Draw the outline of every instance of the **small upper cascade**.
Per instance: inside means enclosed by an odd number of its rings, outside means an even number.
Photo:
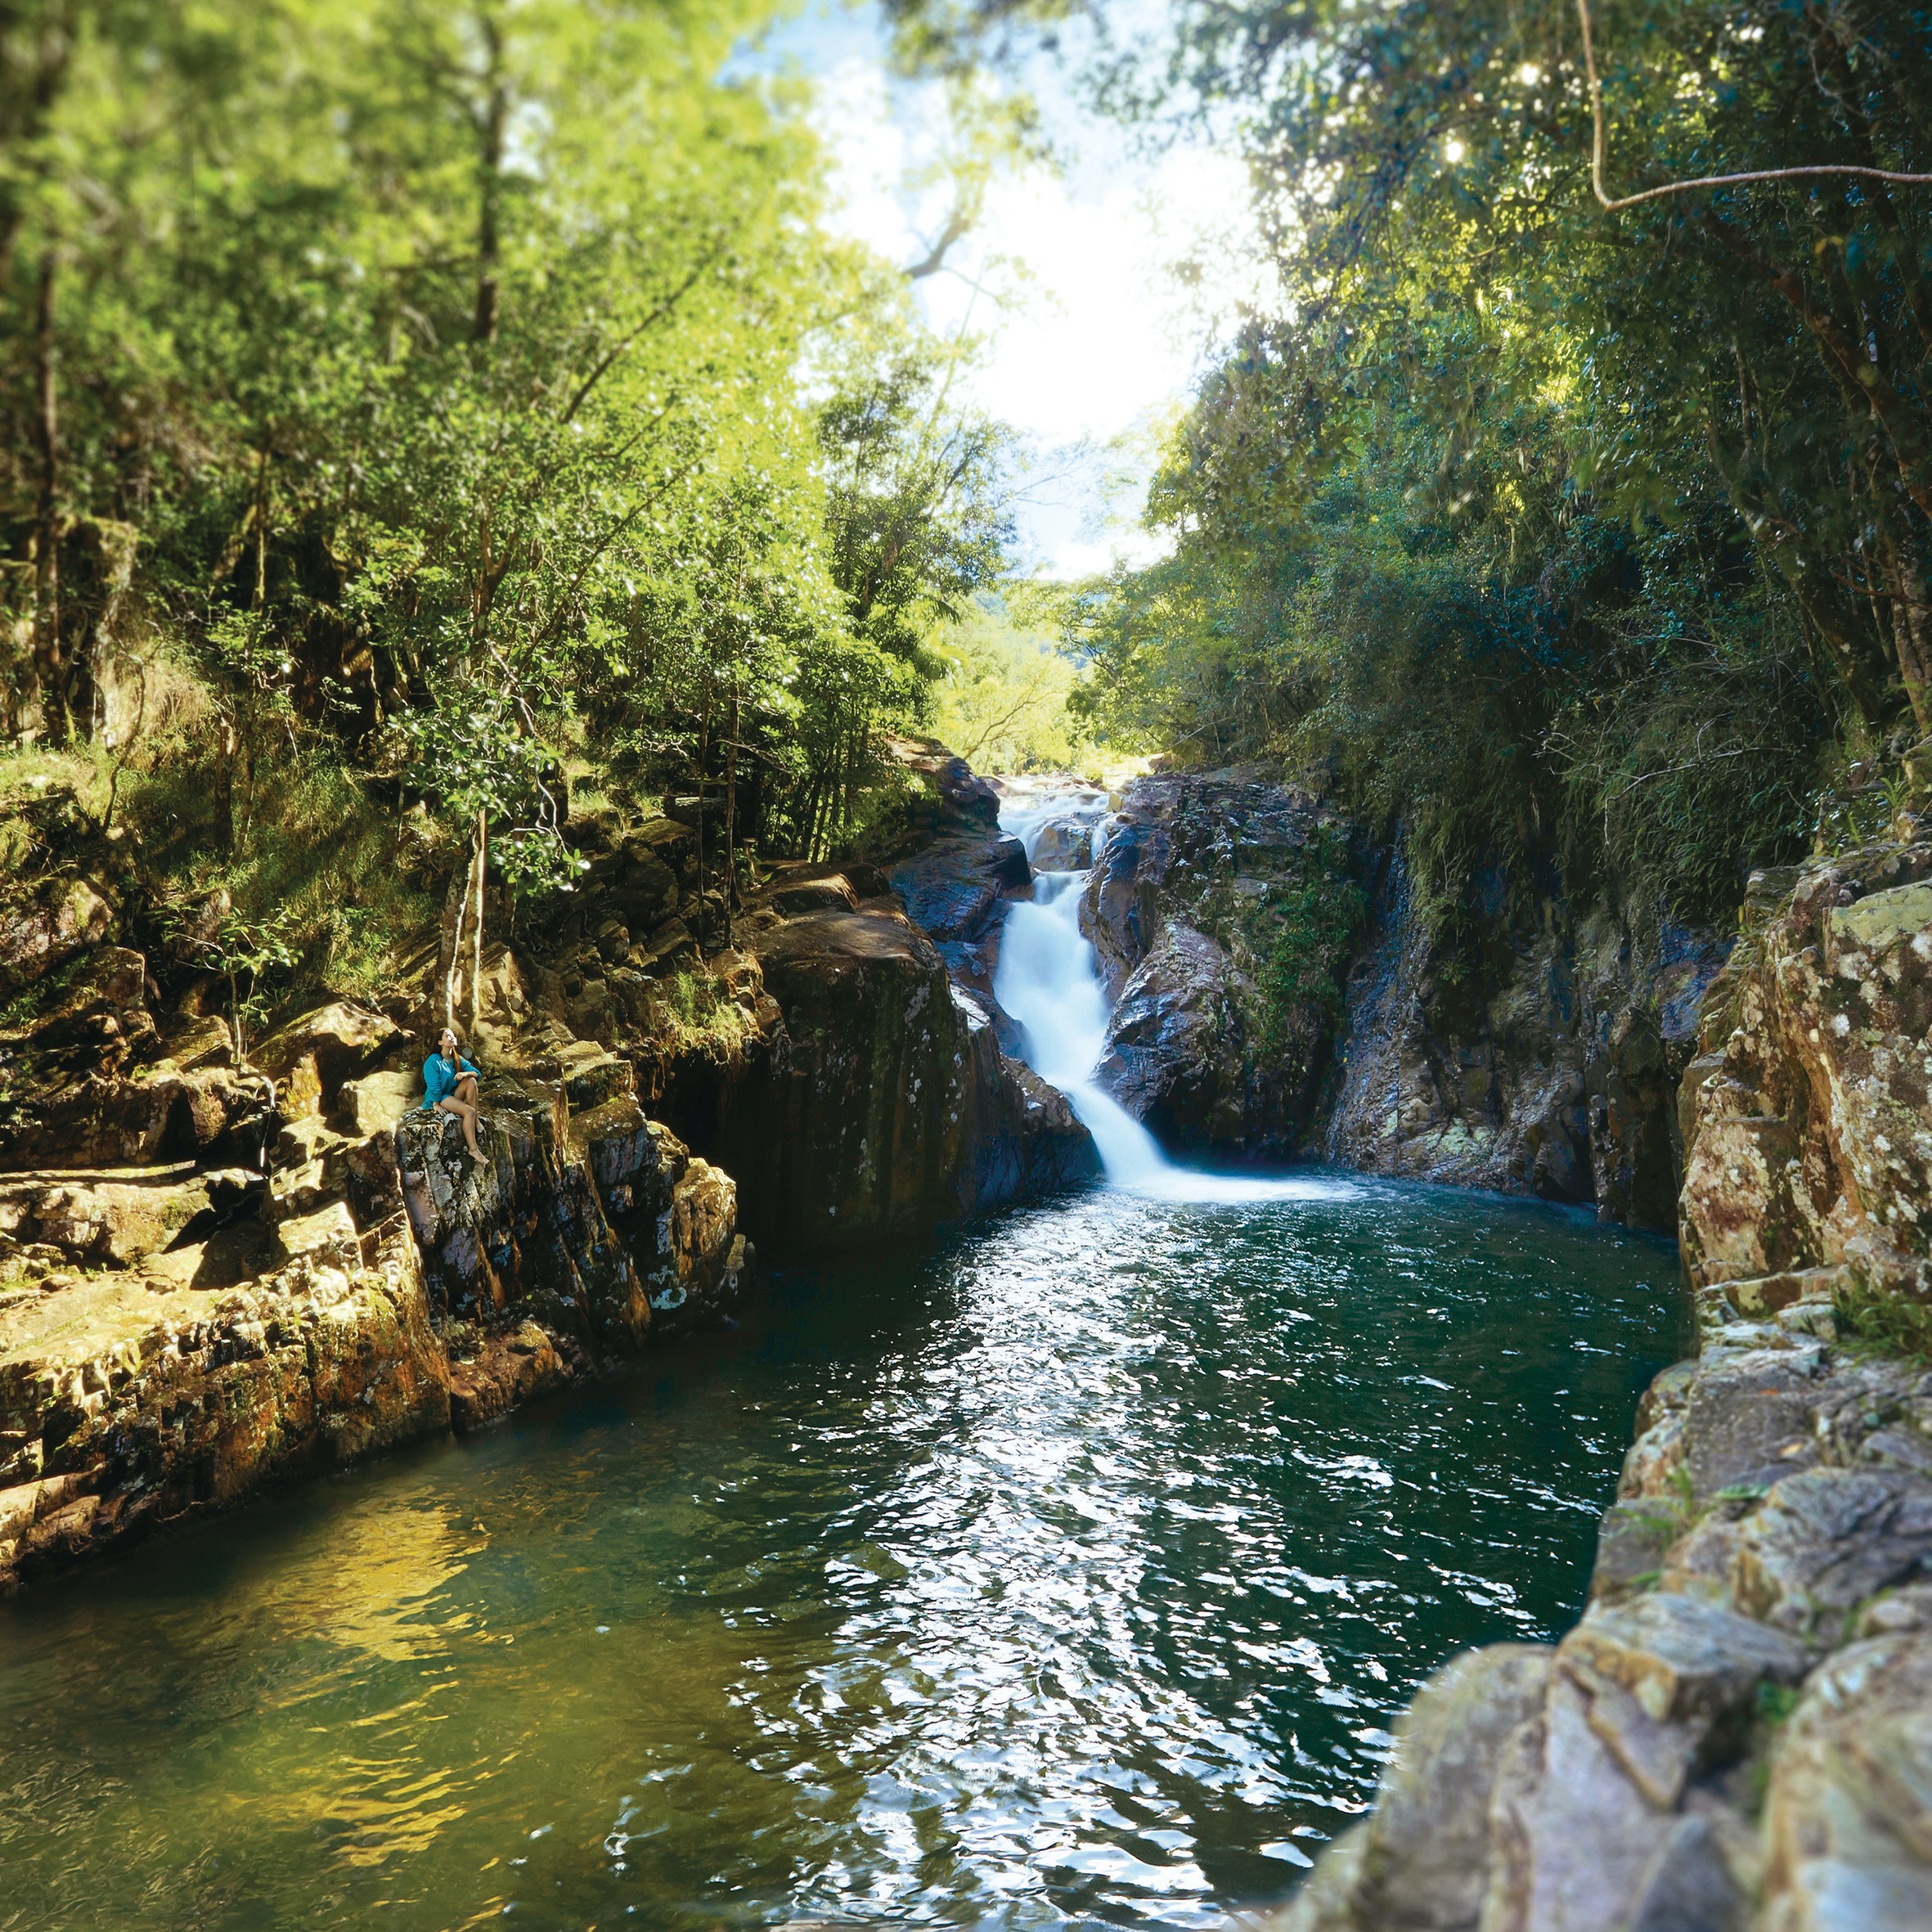
[[[1108,793],[1078,778],[1056,775],[1001,778],[994,782],[1000,797],[1000,828],[1022,842],[1032,869],[1040,873],[1085,872],[1098,859],[1104,841],[1103,820],[1109,805]]]

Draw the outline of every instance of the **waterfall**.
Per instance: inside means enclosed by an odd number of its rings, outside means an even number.
[[[992,989],[1000,1005],[1022,1030],[1026,1063],[1063,1093],[1094,1138],[1111,1185],[1176,1200],[1247,1202],[1300,1196],[1312,1191],[1307,1181],[1278,1181],[1204,1174],[1171,1164],[1152,1135],[1094,1077],[1103,1050],[1110,1009],[1092,946],[1080,929],[1079,912],[1091,869],[1036,871],[1031,901],[1014,901],[1006,912]],[[1105,795],[1068,780],[1002,780],[1000,826],[1024,843],[1030,864],[1036,860],[1049,827],[1090,827],[1096,863],[1103,847]]]
[[[1109,1010],[1091,945],[1079,931],[1078,914],[1087,871],[1038,874],[1032,902],[1015,902],[1006,915],[994,986],[999,1003],[1023,1031],[1027,1063],[1046,1081],[1063,1091],[1094,1138],[1111,1182],[1135,1188],[1157,1184],[1170,1166],[1152,1135],[1092,1078],[1103,1052]]]

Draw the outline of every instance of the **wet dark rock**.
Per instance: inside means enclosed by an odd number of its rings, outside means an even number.
[[[1265,1123],[1280,1114],[1283,1097],[1251,1045],[1248,991],[1226,949],[1213,938],[1175,920],[1126,981],[1113,1008],[1099,1077],[1130,1112],[1169,1147],[1260,1152],[1275,1144]]]
[[[893,903],[868,900],[857,911],[836,907],[763,926],[746,937],[783,1025],[757,1053],[666,1099],[676,1123],[739,1181],[747,1223],[762,1245],[780,1252],[825,1253],[915,1236],[946,1221],[1097,1166],[1089,1138],[1064,1107],[1000,1054],[988,1015],[955,989],[933,943]]]
[[[1332,810],[1303,793],[1241,772],[1134,780],[1094,835],[1099,849],[1082,906],[1082,928],[1093,941],[1114,1007],[1099,1075],[1103,1084],[1172,1151],[1205,1150],[1236,1157],[1283,1157],[1303,1150],[1319,1111],[1334,1045],[1333,1016],[1313,1000],[1275,1013],[1261,986],[1285,899],[1338,863],[1351,866],[1349,832]],[[1338,977],[1346,973],[1346,946],[1332,962]]]
[[[1604,1219],[1674,1232],[1683,1154],[1675,1094],[1696,1050],[1698,1004],[1723,962],[1717,936],[1669,923],[1634,927],[1604,909],[1579,908],[1500,888],[1479,958],[1438,953],[1416,918],[1405,866],[1399,852],[1386,860],[1375,892],[1364,952],[1350,978],[1341,1072],[1325,1137],[1328,1157],[1354,1167],[1597,1206]]]
[[[973,941],[984,937],[1001,902],[1029,886],[1031,871],[1019,840],[996,832],[989,835],[968,833],[942,838],[889,868],[890,883],[915,923],[936,940]]]

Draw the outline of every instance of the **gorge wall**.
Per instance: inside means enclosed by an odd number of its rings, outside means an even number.
[[[1500,1645],[1456,1657],[1424,1686],[1402,1719],[1373,1814],[1324,1853],[1278,1932],[1371,1932],[1414,1925],[1473,1932],[1903,1932],[1932,1923],[1932,1373],[1867,1339],[1888,1308],[1925,1306],[1932,1184],[1927,1029],[1932,1014],[1932,847],[1911,842],[1813,862],[1783,880],[1756,880],[1747,931],[1705,991],[1682,1092],[1683,1251],[1699,1305],[1701,1354],[1660,1376],[1645,1398],[1616,1501],[1603,1517],[1586,1614],[1557,1646]]]
[[[1102,1079],[1170,1148],[1238,1158],[1323,1157],[1347,1167],[1597,1206],[1606,1219],[1674,1233],[1683,1154],[1675,1092],[1696,1049],[1698,1008],[1728,950],[1712,933],[1564,903],[1491,878],[1489,919],[1476,951],[1433,944],[1416,914],[1400,852],[1375,847],[1326,802],[1249,772],[1142,778],[1126,787],[1095,834],[1099,848],[1083,916],[1117,1000]]]

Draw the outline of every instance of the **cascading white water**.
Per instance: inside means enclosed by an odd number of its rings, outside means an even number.
[[[1067,1096],[1076,1114],[1091,1133],[1111,1184],[1168,1198],[1200,1201],[1252,1202],[1331,1191],[1334,1184],[1260,1179],[1208,1175],[1174,1166],[1148,1130],[1094,1079],[1103,1051],[1110,1009],[1093,946],[1080,930],[1079,914],[1090,869],[1036,872],[1032,901],[1013,902],[1005,915],[994,981],[995,998],[1023,1031],[1026,1063]],[[1103,850],[1105,795],[1063,781],[1040,785],[1009,780],[1003,786],[1000,826],[1025,844],[1030,865],[1036,860],[1049,827],[1090,826],[1097,863]]]
[[[1091,945],[1079,931],[1079,909],[1087,871],[1037,874],[1033,901],[1015,903],[1006,914],[995,980],[995,996],[1024,1031],[1027,1061],[1041,1076],[1066,1094],[1076,1112],[1094,1136],[1110,1181],[1141,1188],[1157,1182],[1170,1166],[1151,1134],[1092,1078],[1103,1052],[1109,1010]]]

